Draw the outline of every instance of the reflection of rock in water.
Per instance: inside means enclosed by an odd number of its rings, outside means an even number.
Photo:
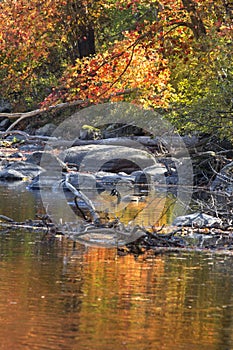
[[[70,238],[84,244],[102,246],[108,247],[121,246],[133,241],[145,234],[145,230],[150,230],[155,227],[161,226],[168,223],[170,213],[172,212],[172,208],[174,204],[174,200],[165,196],[161,196],[159,197],[149,198],[149,201],[141,202],[130,202],[121,209],[114,211],[116,212],[108,213],[107,220],[105,213],[100,213],[100,218],[103,225],[98,227],[90,223],[82,223],[78,225],[76,224],[72,227],[67,226],[68,234]],[[115,223],[111,227],[110,223],[114,222],[114,218],[116,219]]]

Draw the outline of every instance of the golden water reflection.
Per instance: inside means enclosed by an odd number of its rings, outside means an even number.
[[[126,225],[133,222],[135,225],[139,225],[148,228],[154,226],[160,226],[165,225],[171,223],[173,216],[173,208],[176,203],[176,199],[174,196],[165,194],[159,194],[151,196],[145,197],[143,201],[130,201],[127,203],[122,203],[118,206],[111,197],[107,198],[107,201],[105,196],[103,201],[103,195],[95,196],[90,193],[88,197],[92,200],[103,222],[117,218]]]
[[[181,349],[211,349],[233,349],[233,323],[232,256],[192,253],[186,253],[163,255],[145,255],[138,258],[131,256],[118,256],[116,249],[91,248],[78,245],[74,248],[72,242],[65,240],[52,242],[42,241],[40,236],[23,232],[15,232],[0,237],[0,349],[63,349],[82,350],[86,349],[101,350],[143,349],[147,350],[162,349],[168,350]]]
[[[161,350],[220,350],[233,350],[233,286],[232,264],[233,260],[231,255],[214,255],[210,253],[185,252],[177,254],[132,256],[117,256],[117,249],[110,249],[86,247],[78,244],[74,248],[72,242],[66,239],[51,241],[43,239],[42,234],[20,231],[9,231],[2,229],[0,233],[0,349],[33,350],[49,349],[60,350],[120,350],[124,349]],[[32,217],[41,209],[36,196],[21,189],[9,188],[2,192],[0,207],[1,213],[20,221]],[[154,212],[157,204],[158,212],[165,211],[157,225],[163,224],[162,220],[169,221],[171,205],[169,201],[165,202],[155,199],[157,203],[152,203],[145,209],[142,203],[129,203],[119,214],[125,223],[134,216],[139,224],[150,225],[154,224]]]

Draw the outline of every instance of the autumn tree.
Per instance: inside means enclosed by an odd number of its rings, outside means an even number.
[[[232,60],[232,4],[226,0],[160,0],[127,0],[89,1],[62,0],[26,1],[5,0],[0,3],[1,9],[0,33],[1,78],[3,82],[0,93],[7,96],[15,91],[32,102],[42,102],[42,108],[65,101],[82,100],[92,103],[123,100],[144,105],[149,108],[153,108],[165,115],[183,131],[196,129],[206,131],[217,127],[222,133],[231,132],[231,128],[226,129],[225,124],[231,127],[232,109],[232,87],[233,83]]]
[[[196,4],[196,11],[200,11],[200,17],[202,20],[200,35],[196,40],[192,40],[192,45],[186,48],[184,56],[181,51],[177,51],[177,55],[170,55],[170,61],[169,65],[172,71],[171,78],[174,91],[170,104],[169,115],[171,119],[179,128],[185,132],[192,130],[200,130],[204,132],[212,132],[217,133],[221,136],[232,139],[232,114],[233,102],[232,98],[233,86],[232,53],[232,14],[226,1],[219,1],[214,3],[210,2],[206,3]],[[193,33],[195,36],[195,29]]]
[[[42,1],[36,0],[31,1],[21,0],[5,0],[0,2],[0,76],[1,82],[0,91],[0,95],[7,97],[15,104],[17,109],[21,108],[25,109],[36,104],[49,94],[49,89],[53,86],[57,87],[58,81],[67,65],[73,65],[76,59],[95,54],[95,35],[94,31],[98,29],[97,21],[100,16],[99,22],[103,22],[106,15],[103,11],[100,11],[99,1],[91,2],[92,1],[56,0],[55,1],[47,0]],[[20,108],[20,100],[24,102]]]
[[[229,41],[232,33],[231,12],[228,5],[222,0],[214,3],[209,0],[203,1],[193,0],[173,1],[169,0],[159,1],[127,1],[109,2],[109,16],[113,15],[111,23],[119,30],[113,34],[111,26],[108,30],[116,40],[109,39],[108,46],[105,50],[101,50],[93,57],[77,60],[75,65],[68,67],[61,80],[61,85],[67,91],[62,95],[50,94],[48,101],[57,100],[88,99],[98,102],[109,100],[125,100],[143,104],[160,110],[169,114],[173,121],[179,125],[179,112],[184,107],[188,112],[191,106],[195,109],[198,101],[205,103],[212,93],[212,104],[216,107],[217,98],[221,95],[230,94],[230,86],[220,91],[225,84],[230,85],[231,78],[230,65],[232,47]],[[222,75],[221,71],[227,69],[228,73],[227,78],[220,87],[219,79]],[[187,121],[186,125],[190,126],[193,122]],[[193,125],[198,124],[195,116]],[[121,19],[115,14],[121,12]]]
[[[59,72],[59,51],[57,43],[56,26],[57,19],[55,15],[58,4],[58,1],[46,0],[42,2],[38,1],[29,2],[24,0],[14,1],[16,0],[8,0],[0,2],[0,75],[1,81],[0,94],[9,98],[13,101],[14,99],[19,100],[21,95],[27,99],[36,99],[39,94],[40,98],[46,95],[46,87],[48,83],[56,83],[57,69]],[[41,95],[41,89],[45,90]],[[57,60],[53,58],[56,54]]]

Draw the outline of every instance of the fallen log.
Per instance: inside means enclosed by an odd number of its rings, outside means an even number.
[[[6,131],[7,132],[13,130],[18,123],[27,118],[35,117],[36,116],[40,116],[45,113],[56,110],[60,110],[71,107],[75,106],[79,106],[83,105],[89,101],[81,100],[76,100],[76,101],[61,103],[58,104],[53,106],[49,106],[48,108],[44,109],[37,109],[32,111],[19,113],[0,113],[0,118],[17,119],[17,120],[10,125]]]
[[[13,113],[0,113],[0,118],[17,119],[17,120],[10,125],[6,131],[8,131],[13,130],[18,123],[27,118],[38,116],[40,116],[51,111],[56,111],[72,107],[79,106],[87,106],[87,104],[93,104],[92,100],[90,99],[87,99],[83,100],[77,100],[66,102],[56,104],[45,108],[41,108],[31,111],[27,112]],[[126,89],[126,90],[112,94],[107,98],[102,98],[104,99],[100,102],[108,102],[111,97],[114,97],[124,95],[128,95],[134,92],[139,89]]]
[[[5,229],[0,231],[2,234],[11,230],[20,229],[44,233],[44,237],[54,238],[62,236],[75,242],[91,245],[95,245],[103,247],[114,247],[118,249],[119,254],[129,254],[140,255],[150,251],[157,253],[164,253],[174,251],[203,251],[226,252],[232,252],[233,248],[233,226],[227,230],[211,228],[202,228],[180,227],[182,228],[167,227],[168,232],[163,233],[159,228],[146,229],[138,225],[132,226],[128,225],[126,226],[118,220],[104,224],[97,224],[83,221],[83,222],[66,223],[57,226],[50,221],[47,215],[38,220],[28,220],[24,222],[17,222],[10,218],[4,215],[0,215],[0,228]]]

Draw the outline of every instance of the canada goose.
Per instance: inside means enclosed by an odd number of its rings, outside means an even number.
[[[145,196],[135,195],[131,194],[121,197],[121,196],[120,192],[116,189],[112,189],[111,193],[109,194],[112,196],[116,196],[117,198],[117,205],[121,203],[122,202],[137,202],[137,203],[141,202],[145,202]]]

